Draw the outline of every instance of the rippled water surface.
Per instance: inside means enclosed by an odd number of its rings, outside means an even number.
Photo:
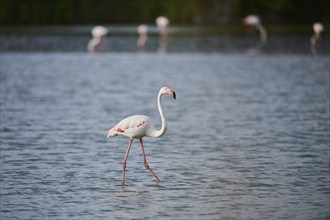
[[[1,219],[226,219],[326,219],[330,218],[329,133],[329,57],[313,57],[309,55],[262,55],[248,56],[237,54],[203,54],[111,53],[100,55],[77,53],[7,53],[1,53]],[[177,100],[165,95],[162,100],[168,123],[167,133],[161,139],[144,138],[145,148],[149,164],[162,181],[158,185],[144,165],[138,140],[134,142],[127,164],[126,187],[121,186],[122,161],[129,141],[125,136],[106,139],[106,131],[124,117],[134,114],[146,114],[154,119],[156,127],[160,128],[160,120],[156,105],[156,98],[159,88],[166,85],[177,92]]]

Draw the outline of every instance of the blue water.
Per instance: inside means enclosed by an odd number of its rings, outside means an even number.
[[[169,53],[165,54],[128,52],[97,55],[82,53],[50,53],[27,52],[23,53],[1,52],[1,61],[1,122],[0,126],[1,153],[0,158],[1,176],[1,219],[169,219],[330,219],[329,124],[329,76],[330,62],[328,56],[262,54],[251,56],[241,54]],[[169,127],[165,136],[155,139],[145,137],[144,142],[148,163],[161,180],[159,184],[145,167],[138,141],[134,141],[127,164],[125,188],[121,186],[122,161],[129,141],[125,136],[106,139],[106,131],[126,116],[137,114],[145,114],[153,118],[157,128],[161,124],[156,105],[157,92],[162,85],[176,90],[177,100],[164,96],[162,100]]]

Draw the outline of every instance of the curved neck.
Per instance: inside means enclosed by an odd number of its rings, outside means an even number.
[[[266,43],[267,39],[267,32],[265,28],[260,24],[258,24],[257,23],[256,28],[260,33],[260,38],[263,43]]]
[[[167,126],[166,118],[164,116],[163,110],[161,104],[161,97],[162,95],[160,91],[157,98],[158,111],[159,110],[160,115],[162,123],[162,126],[160,130],[155,130],[157,131],[153,132],[152,137],[161,137],[166,132]]]

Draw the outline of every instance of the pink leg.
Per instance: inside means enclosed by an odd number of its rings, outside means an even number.
[[[142,151],[142,152],[144,159],[144,165],[153,175],[157,180],[157,181],[159,184],[160,180],[158,177],[152,170],[149,166],[147,162],[145,152],[144,150],[142,138],[140,140]]]
[[[126,154],[123,161],[123,165],[122,176],[122,185],[124,185],[125,177],[126,162],[128,158],[129,153],[133,140],[134,139],[130,139],[130,141],[127,149]]]

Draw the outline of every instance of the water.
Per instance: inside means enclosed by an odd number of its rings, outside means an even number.
[[[1,56],[1,215],[1,219],[204,219],[330,219],[329,126],[329,74],[330,62],[328,56],[313,57],[309,55],[262,55],[248,56],[240,54],[170,53],[166,54],[148,53],[109,53],[102,55],[94,55],[83,53],[47,53],[27,52],[23,53],[3,52]],[[160,128],[160,119],[156,107],[157,92],[161,86],[167,86],[176,90],[177,100],[165,95],[162,100],[168,123],[167,133],[159,139],[145,138],[144,142],[149,165],[161,179],[160,183],[145,169],[138,141],[134,141],[127,164],[126,187],[121,186],[121,165],[129,140],[125,137],[106,138],[106,131],[124,117],[134,114],[146,114],[154,119],[156,127]]]

